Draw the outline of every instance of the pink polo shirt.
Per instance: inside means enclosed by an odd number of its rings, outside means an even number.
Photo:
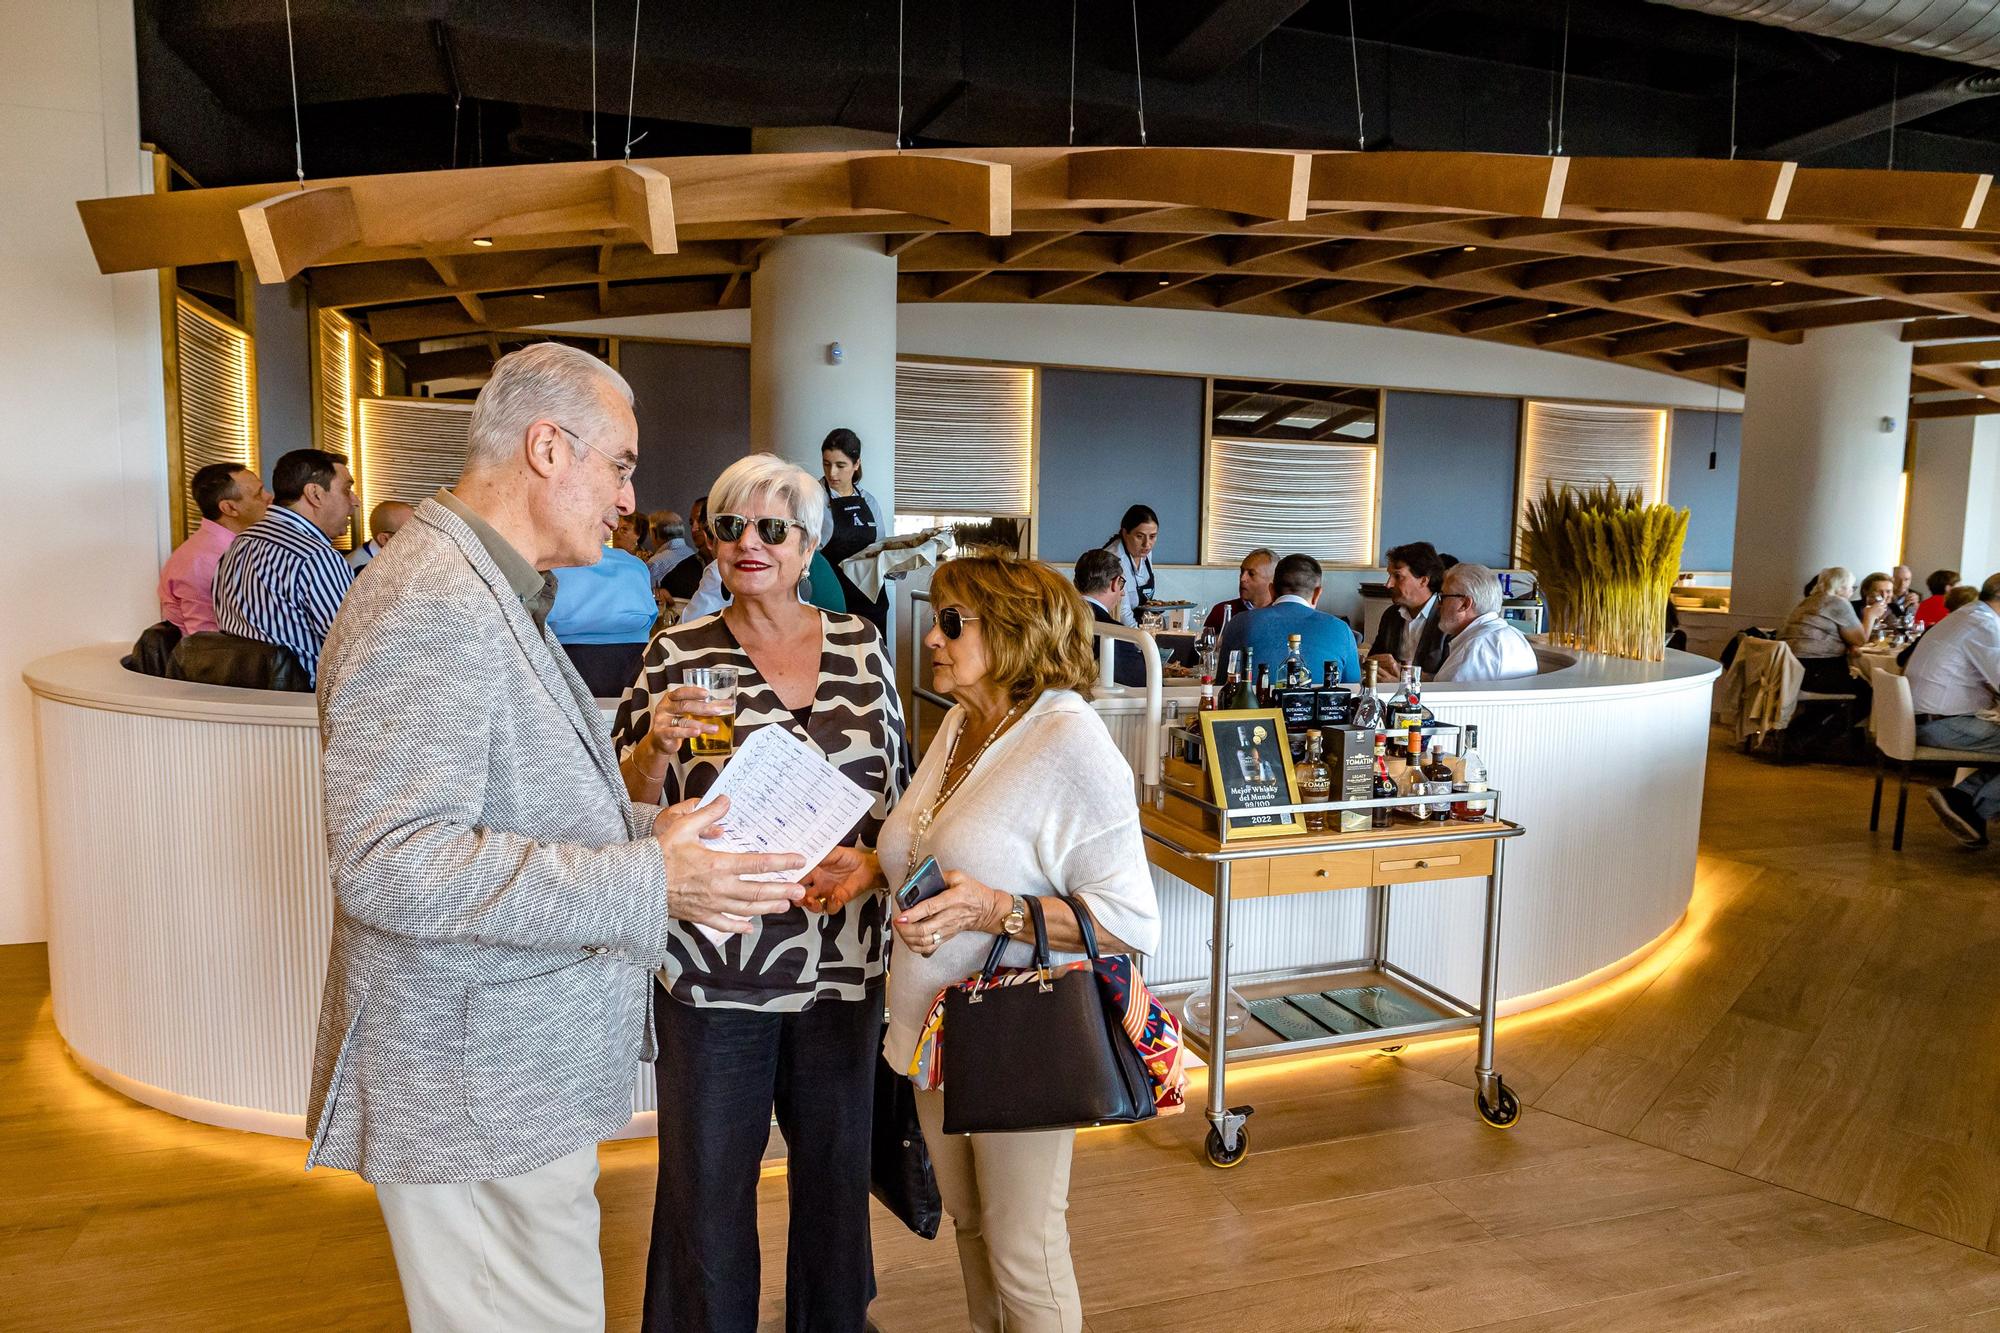
[[[213,587],[219,562],[237,534],[219,522],[204,518],[197,530],[164,562],[157,590],[163,619],[175,624],[186,635],[218,629],[213,600]]]

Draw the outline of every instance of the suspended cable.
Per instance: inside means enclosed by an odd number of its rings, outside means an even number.
[[[1145,122],[1143,88],[1143,75],[1141,60],[1137,0],[1132,0],[1132,21],[1134,40],[1134,60],[1135,82],[1137,94],[1137,114],[1140,145],[1144,146],[1147,141]]]
[[[597,38],[595,17],[596,0],[590,0],[589,12],[590,18],[590,131],[591,156],[594,161],[598,156],[598,124],[597,49]]]
[[[629,162],[633,146],[644,136],[644,131],[636,138],[632,135],[633,115],[636,92],[636,70],[639,46],[640,19],[643,0],[634,0],[634,16],[630,70],[628,85],[628,111],[624,147],[624,160]]]
[[[1711,419],[1711,444],[1707,465],[1709,471],[1717,470],[1719,438],[1719,427],[1725,370],[1718,368],[1716,374],[1716,389],[1715,404]]]
[[[1729,135],[1729,160],[1735,160],[1738,153],[1738,105],[1740,82],[1739,62],[1740,58],[1740,30],[1732,33],[1732,57]]]
[[[1358,31],[1356,27],[1353,0],[1347,0],[1347,13],[1350,29],[1350,47],[1357,130],[1357,144],[1360,149],[1366,149],[1365,120],[1358,55]]]
[[[1566,108],[1567,75],[1570,41],[1571,11],[1570,0],[1565,0],[1560,69],[1558,102],[1556,119],[1554,153],[1559,154],[1563,152]]]
[[[904,147],[904,102],[905,50],[905,0],[898,0],[897,59],[897,107],[895,144],[899,151]]]
[[[1071,34],[1068,145],[1074,146],[1076,131],[1076,87],[1077,73],[1078,21],[1077,0],[1072,0],[1072,29]]]
[[[1892,58],[1892,87],[1889,116],[1887,152],[1887,169],[1895,170],[1895,142],[1898,117],[1899,77],[1899,61]]]
[[[302,188],[305,177],[303,162],[301,118],[296,73],[296,63],[290,0],[285,0],[284,4],[287,38],[288,62],[295,133],[295,162],[296,178]]]

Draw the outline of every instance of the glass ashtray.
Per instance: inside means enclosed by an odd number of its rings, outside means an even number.
[[[1186,1028],[1205,1038],[1212,1034],[1210,990],[1205,983],[1201,989],[1191,994],[1184,1003],[1182,1013]],[[1227,991],[1224,1037],[1238,1035],[1250,1019],[1247,1001],[1232,987]]]

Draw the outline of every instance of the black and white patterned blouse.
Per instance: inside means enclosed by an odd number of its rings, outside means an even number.
[[[858,615],[823,613],[820,670],[813,703],[802,723],[760,674],[719,613],[664,630],[648,645],[638,678],[620,704],[612,736],[621,757],[648,735],[653,704],[682,682],[687,668],[733,666],[740,672],[734,735],[739,746],[761,726],[780,725],[821,752],[850,779],[876,797],[874,805],[846,841],[870,847],[907,782],[908,752],[892,670],[874,626]],[[675,998],[691,1004],[772,1011],[800,1011],[818,997],[859,1000],[886,965],[886,898],[864,893],[836,914],[792,910],[754,920],[749,935],[732,935],[718,947],[687,923],[670,922],[667,964],[660,975]],[[660,803],[670,804],[706,793],[727,756],[696,756],[685,741],[668,767]]]

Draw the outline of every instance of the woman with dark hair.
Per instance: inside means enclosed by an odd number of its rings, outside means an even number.
[[[823,556],[832,567],[849,612],[862,615],[873,623],[886,644],[888,603],[887,590],[873,599],[849,579],[840,562],[894,534],[878,501],[858,485],[862,477],[860,438],[848,428],[836,428],[826,436],[822,446],[823,485],[827,495],[827,513],[821,536]]]
[[[1158,539],[1160,527],[1156,512],[1144,504],[1133,504],[1125,512],[1116,535],[1105,543],[1105,548],[1117,556],[1126,580],[1126,592],[1120,615],[1121,624],[1136,625],[1136,608],[1154,600],[1156,585],[1152,555]]]

